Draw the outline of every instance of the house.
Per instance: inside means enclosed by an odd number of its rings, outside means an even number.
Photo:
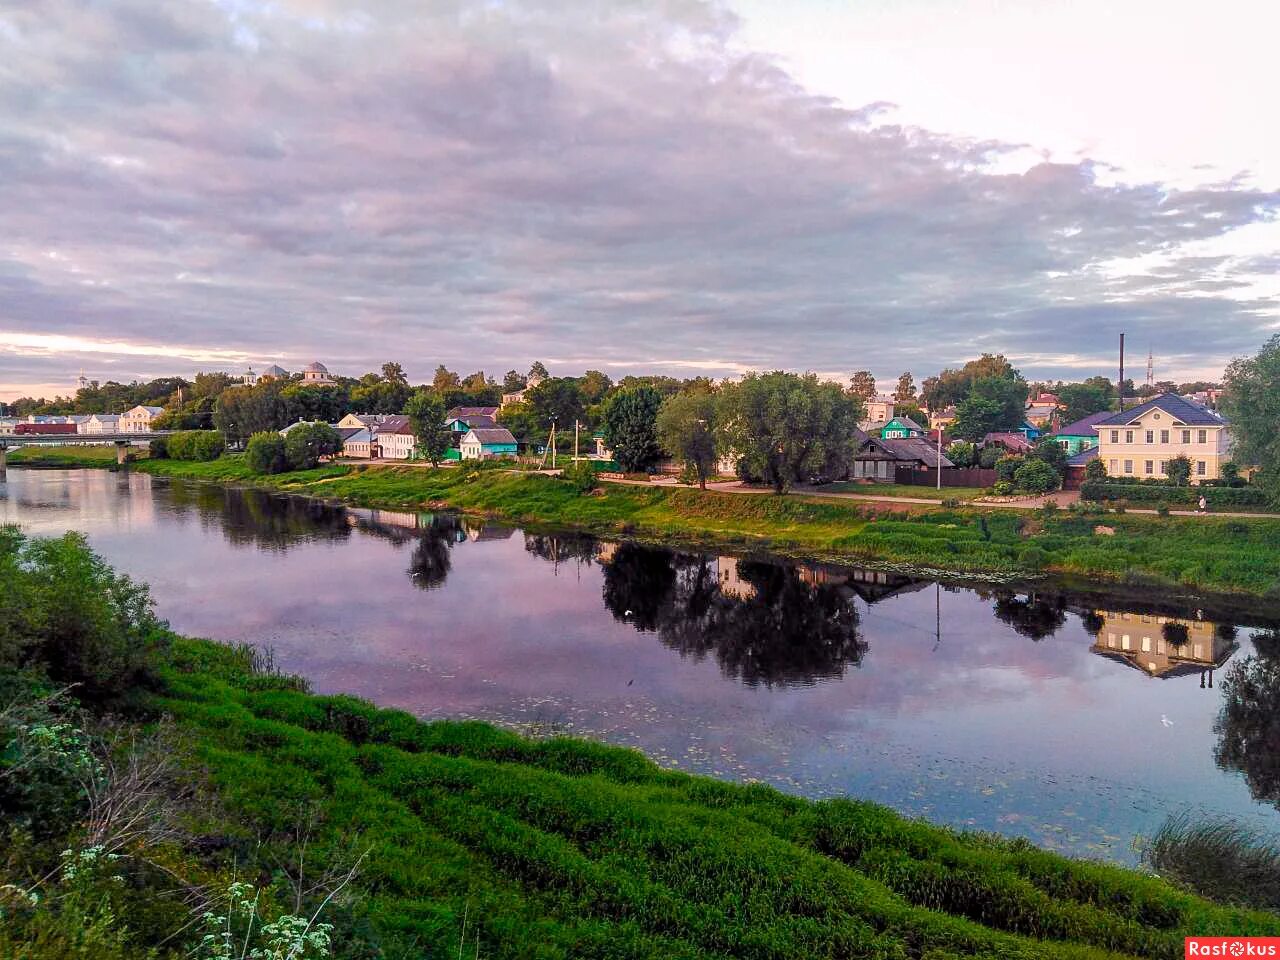
[[[877,482],[895,482],[898,467],[908,467],[912,469],[937,469],[940,463],[943,468],[955,466],[944,454],[939,454],[937,444],[921,437],[901,437],[888,439],[859,431],[861,438],[853,459],[851,475],[853,480],[867,480]]]
[[[495,427],[491,428],[471,428],[462,439],[459,446],[462,460],[497,457],[516,456],[517,444],[515,437],[506,428]]]
[[[112,434],[122,432],[120,425],[120,418],[117,414],[92,414],[87,421],[80,426],[79,432],[92,435]]]
[[[1030,451],[1033,444],[1023,432],[991,432],[985,435],[980,444],[980,447],[995,446],[1004,448],[1009,454],[1020,455]]]
[[[939,411],[931,411],[929,414],[929,425],[931,429],[936,430],[940,429],[944,431],[956,421],[957,415],[955,406],[951,405]]]
[[[163,412],[163,408],[158,406],[137,405],[119,416],[119,431],[125,433],[147,433],[152,431],[152,421]]]
[[[496,417],[499,407],[489,406],[470,407],[456,406],[446,412],[445,420],[450,430],[459,435],[463,435],[472,428],[492,428],[497,427]]]
[[[524,402],[526,392],[544,382],[544,378],[536,375],[531,375],[526,381],[525,387],[518,391],[502,394],[501,406]]]
[[[1070,457],[1097,445],[1097,435],[1094,429],[1096,424],[1112,416],[1112,411],[1104,410],[1095,413],[1062,427],[1054,433],[1052,438],[1063,448]]]
[[[886,423],[894,418],[895,400],[891,395],[878,394],[864,401],[865,411],[864,419],[858,426],[864,430],[869,430],[875,425]]]
[[[390,421],[374,428],[379,455],[383,458],[407,460],[413,458],[416,447],[416,439],[407,417],[397,417],[394,421]]]
[[[1043,429],[1049,427],[1058,415],[1058,403],[1044,403],[1033,401],[1028,403],[1025,413],[1026,423],[1032,426]]]
[[[302,373],[302,386],[318,386],[323,387],[336,386],[338,382],[331,378],[328,369],[321,363],[317,361],[307,364]]]
[[[1165,393],[1129,410],[1113,414],[1093,425],[1098,438],[1099,456],[1111,477],[1164,478],[1167,460],[1184,455],[1192,462],[1191,482],[1196,483],[1220,478],[1221,464],[1230,460],[1230,430],[1228,421],[1219,414],[1195,402],[1172,393]]]
[[[369,427],[359,426],[361,427],[339,427],[338,431],[342,439],[342,457],[370,458],[373,445],[373,433]]]
[[[895,417],[888,420],[879,431],[880,438],[886,440],[896,439],[923,438],[926,429],[907,416]]]
[[[1068,490],[1078,490],[1086,479],[1087,468],[1089,463],[1098,458],[1098,450],[1096,445],[1084,449],[1066,459],[1063,489]]]
[[[68,415],[63,419],[68,423],[72,423],[76,425],[77,429],[77,433],[81,433],[85,432],[85,426],[92,415]]]
[[[17,424],[21,422],[20,418],[10,417],[0,417],[0,436],[7,436],[14,435]]]

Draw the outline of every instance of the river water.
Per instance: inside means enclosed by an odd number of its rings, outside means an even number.
[[[311,501],[132,474],[11,469],[0,487],[0,520],[44,536],[78,529],[116,568],[151,584],[159,611],[181,633],[270,647],[280,668],[307,676],[317,692],[347,692],[427,718],[482,718],[542,734],[566,732],[639,748],[662,764],[728,779],[761,781],[814,798],[851,793],[941,823],[1018,835],[1068,853],[1132,863],[1134,837],[1150,834],[1169,814],[1228,815],[1267,829],[1280,829],[1275,783],[1280,744],[1269,743],[1255,714],[1223,718],[1225,677],[1280,654],[1268,624],[1215,623],[1204,610],[1166,605],[1158,595],[1120,603],[1055,591],[1030,593],[943,585],[873,571],[684,553],[578,537],[539,535],[447,515],[352,510]]]

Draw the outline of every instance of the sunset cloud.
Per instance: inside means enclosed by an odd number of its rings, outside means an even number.
[[[101,380],[314,357],[352,375],[397,358],[419,379],[440,363],[497,374],[539,358],[587,358],[604,370],[713,373],[764,367],[930,373],[982,350],[1006,351],[1034,375],[1082,375],[1109,370],[1116,333],[1157,350],[1167,370],[1201,371],[1257,346],[1278,319],[1266,252],[1195,254],[1239,230],[1272,227],[1280,195],[1241,180],[1191,186],[1116,181],[1099,159],[1025,164],[1027,144],[965,138],[894,123],[883,103],[851,104],[812,94],[767,54],[744,47],[738,19],[722,7],[685,0],[569,7],[561,3],[379,2],[358,13],[335,0],[189,2],[36,0],[0,10],[0,396],[17,384],[68,382],[82,364]]]

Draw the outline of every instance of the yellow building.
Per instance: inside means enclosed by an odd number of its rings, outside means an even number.
[[[1220,465],[1230,459],[1230,426],[1223,417],[1193,401],[1173,394],[1164,394],[1133,408],[1105,419],[1094,425],[1098,438],[1098,456],[1111,477],[1142,479],[1164,478],[1167,461],[1181,454],[1191,461],[1191,479],[1193,483],[1220,478]]]
[[[1102,624],[1092,649],[1099,654],[1126,662],[1152,677],[1161,677],[1198,672],[1220,667],[1236,648],[1237,644],[1232,640],[1219,634],[1214,623],[1202,620],[1185,620],[1158,615],[1098,610],[1094,612]]]

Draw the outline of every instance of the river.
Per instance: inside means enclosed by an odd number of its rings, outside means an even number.
[[[1067,853],[1132,863],[1134,837],[1149,835],[1170,814],[1227,815],[1277,830],[1277,744],[1253,742],[1260,725],[1237,718],[1218,731],[1226,675],[1280,654],[1270,625],[1215,622],[1202,610],[1165,606],[1160,596],[1109,602],[1049,589],[1032,593],[940,584],[867,570],[686,553],[572,536],[538,535],[449,515],[355,510],[300,499],[135,474],[10,469],[0,488],[0,519],[40,536],[78,529],[115,567],[151,585],[159,612],[181,633],[271,648],[279,668],[307,676],[316,692],[347,692],[427,718],[480,718],[542,735],[566,732],[639,748],[661,764],[728,779],[757,780],[815,798],[852,794],[942,823],[1020,836]]]

